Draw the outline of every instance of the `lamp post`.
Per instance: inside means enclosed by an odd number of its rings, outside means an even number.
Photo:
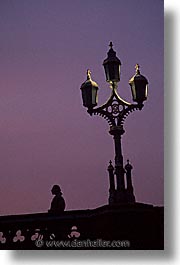
[[[91,73],[89,69],[87,72],[87,79],[81,86],[83,105],[87,108],[87,112],[91,115],[99,115],[106,119],[109,124],[110,128],[109,133],[113,136],[115,149],[115,167],[112,166],[111,160],[108,168],[110,180],[109,199],[109,204],[119,203],[123,203],[132,202],[136,200],[133,194],[133,188],[125,188],[125,184],[124,175],[126,172],[127,182],[127,186],[130,182],[132,185],[131,178],[131,171],[132,167],[129,163],[124,167],[121,143],[121,138],[125,131],[123,126],[126,118],[130,113],[136,110],[142,110],[143,106],[143,102],[147,99],[148,87],[148,81],[144,76],[140,74],[140,68],[138,64],[135,65],[136,71],[134,76],[129,80],[129,84],[131,88],[132,96],[133,100],[137,103],[130,103],[122,99],[118,94],[117,89],[117,85],[120,80],[121,61],[116,57],[116,53],[113,49],[113,45],[110,41],[110,48],[107,54],[107,58],[103,62],[104,69],[105,71],[106,81],[110,84],[111,92],[110,96],[106,103],[97,108],[97,98],[98,86],[96,82],[91,79]],[[116,175],[116,189],[114,182],[114,175]],[[129,197],[129,192],[131,192]]]

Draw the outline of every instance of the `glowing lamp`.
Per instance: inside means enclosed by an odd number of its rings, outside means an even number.
[[[110,44],[110,48],[108,52],[108,57],[104,60],[103,65],[105,70],[106,80],[106,81],[110,83],[115,82],[117,82],[116,83],[120,81],[120,68],[121,64],[120,60],[116,57],[116,53],[113,49],[112,47],[113,45],[111,41]]]
[[[97,105],[97,95],[98,87],[97,83],[92,80],[91,78],[91,74],[90,70],[87,70],[87,80],[82,84],[80,90],[81,88],[82,94],[83,106],[88,107],[86,108],[91,109]]]
[[[140,74],[139,66],[140,65],[136,64],[136,73],[129,81],[129,83],[131,87],[131,89],[133,101],[137,102],[138,104],[142,104],[143,102],[143,101],[147,100],[148,90],[148,80],[144,76]]]

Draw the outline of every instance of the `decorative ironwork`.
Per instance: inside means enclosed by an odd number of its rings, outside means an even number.
[[[2,232],[0,232],[0,243],[4,244],[5,242],[6,244],[6,238],[4,237],[4,233]]]
[[[112,83],[112,92],[109,98],[106,103],[101,106],[97,108],[90,108],[89,107],[88,112],[91,116],[94,115],[99,115],[103,117],[108,122],[110,126],[122,126],[123,128],[124,122],[125,120],[130,113],[136,110],[140,110],[143,108],[143,104],[133,104],[128,102],[124,100],[118,95],[117,91],[117,87],[115,83]]]
[[[23,235],[22,237],[21,230],[19,230],[16,232],[16,236],[13,238],[13,242],[17,242],[18,241],[22,242],[26,239],[25,238]]]

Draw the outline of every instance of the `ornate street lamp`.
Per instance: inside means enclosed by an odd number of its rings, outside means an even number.
[[[87,70],[87,80],[83,83],[81,87],[83,102],[83,106],[88,107],[86,108],[91,109],[97,105],[97,94],[98,86],[96,82],[92,81],[91,77],[91,73],[90,70]]]
[[[126,118],[130,113],[136,110],[140,110],[144,107],[143,102],[147,99],[148,87],[148,82],[146,78],[140,74],[139,66],[140,65],[136,64],[136,71],[135,75],[131,78],[129,82],[131,89],[133,101],[138,102],[135,104],[130,103],[124,100],[118,95],[117,90],[117,84],[120,80],[120,73],[121,61],[116,57],[116,53],[113,49],[112,41],[110,43],[110,48],[108,52],[108,57],[104,60],[103,65],[105,70],[106,80],[110,85],[111,90],[112,88],[111,94],[109,98],[106,103],[99,107],[94,108],[97,104],[97,96],[98,86],[96,82],[92,81],[91,76],[90,70],[87,71],[87,80],[82,84],[81,88],[83,101],[83,105],[88,108],[87,112],[91,115],[99,115],[106,119],[109,123],[110,127],[109,133],[113,136],[114,140],[115,148],[115,168],[110,161],[108,169],[110,179],[109,200],[109,204],[120,203],[135,202],[135,198],[133,192],[131,177],[131,173],[132,167],[128,162],[124,169],[122,152],[121,143],[121,136],[125,133],[123,125]],[[126,178],[127,188],[125,188],[124,174],[126,173]],[[116,189],[115,186],[114,179],[114,175],[116,175]]]
[[[112,49],[113,45],[111,41],[110,44],[110,48],[108,52],[108,57],[104,60],[103,65],[105,70],[106,80],[106,81],[110,83],[115,82],[119,82],[120,80],[120,68],[121,64],[120,60],[116,57],[116,52]]]
[[[137,63],[135,67],[136,69],[136,73],[129,81],[129,83],[131,87],[132,94],[133,100],[141,105],[143,101],[145,101],[147,99],[148,87],[148,82],[146,78],[142,75],[140,73],[139,67],[140,68],[138,64]]]

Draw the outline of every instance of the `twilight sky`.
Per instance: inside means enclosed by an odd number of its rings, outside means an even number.
[[[99,104],[104,103],[110,94],[110,90],[106,82],[102,62],[107,56],[109,41],[113,42],[115,50],[122,63],[121,78],[118,89],[119,94],[126,100],[131,101],[131,94],[128,82],[134,73],[134,67],[136,63],[140,64],[142,74],[146,76],[149,81],[149,97],[143,110],[132,113],[125,122],[125,133],[122,139],[124,160],[130,159],[133,166],[133,179],[134,189],[137,201],[157,205],[163,205],[163,98],[164,94],[163,85],[163,44],[164,40],[163,31],[163,0],[155,0],[37,0],[28,1],[18,0],[0,0],[0,7],[0,165],[0,215],[39,212],[43,212],[48,210],[52,196],[50,191],[53,184],[60,184],[67,205],[66,209],[81,209],[94,208],[107,203],[109,186],[107,167],[110,159],[114,160],[114,151],[113,140],[108,131],[109,127],[105,120],[96,116],[90,117],[82,105],[80,86],[86,79],[86,70],[91,68],[92,78],[99,86]]]

